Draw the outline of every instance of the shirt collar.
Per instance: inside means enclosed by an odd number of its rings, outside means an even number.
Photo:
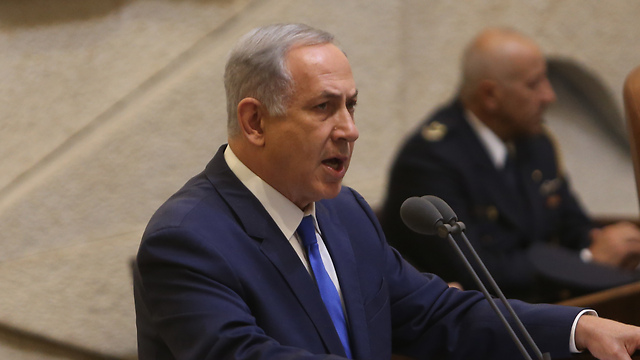
[[[286,238],[290,239],[296,231],[303,217],[307,215],[312,215],[317,232],[318,230],[317,221],[315,215],[315,203],[311,203],[303,212],[292,202],[249,169],[246,165],[241,162],[233,152],[230,146],[227,146],[224,153],[224,157],[227,164],[231,170],[238,178],[260,202],[279,228]]]
[[[472,112],[465,108],[465,114],[472,129],[479,139],[481,143],[486,150],[492,162],[497,169],[501,169],[504,168],[508,153],[508,148],[506,143],[501,139]]]

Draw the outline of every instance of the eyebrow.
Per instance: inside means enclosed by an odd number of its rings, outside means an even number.
[[[341,94],[325,90],[326,91],[323,91],[320,97],[323,98],[341,98]],[[357,88],[355,92],[353,95],[347,96],[348,99],[352,99],[357,97],[358,95],[358,91]]]

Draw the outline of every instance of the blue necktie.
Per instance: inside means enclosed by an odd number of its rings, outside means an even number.
[[[312,216],[305,216],[302,220],[297,230],[307,251],[310,264],[313,273],[323,301],[332,319],[334,325],[342,343],[348,358],[352,358],[349,344],[347,327],[345,317],[338,292],[327,272],[322,261],[317,242],[315,228]]]

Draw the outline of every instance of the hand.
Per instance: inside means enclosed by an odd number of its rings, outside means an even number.
[[[631,360],[631,355],[640,348],[640,327],[625,324],[591,315],[584,315],[579,318],[576,328],[575,337],[576,345],[579,350],[587,350],[596,358],[602,360]]]
[[[635,270],[640,263],[640,229],[633,224],[628,222],[620,222],[600,229],[596,228],[591,231],[590,236],[592,241],[589,249],[593,256],[594,261],[600,263],[618,267],[628,270]]]

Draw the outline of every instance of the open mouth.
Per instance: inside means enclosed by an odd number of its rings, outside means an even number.
[[[345,161],[343,159],[337,158],[328,158],[330,159],[323,160],[322,163],[327,166],[333,169],[334,170],[339,172],[343,170]]]

